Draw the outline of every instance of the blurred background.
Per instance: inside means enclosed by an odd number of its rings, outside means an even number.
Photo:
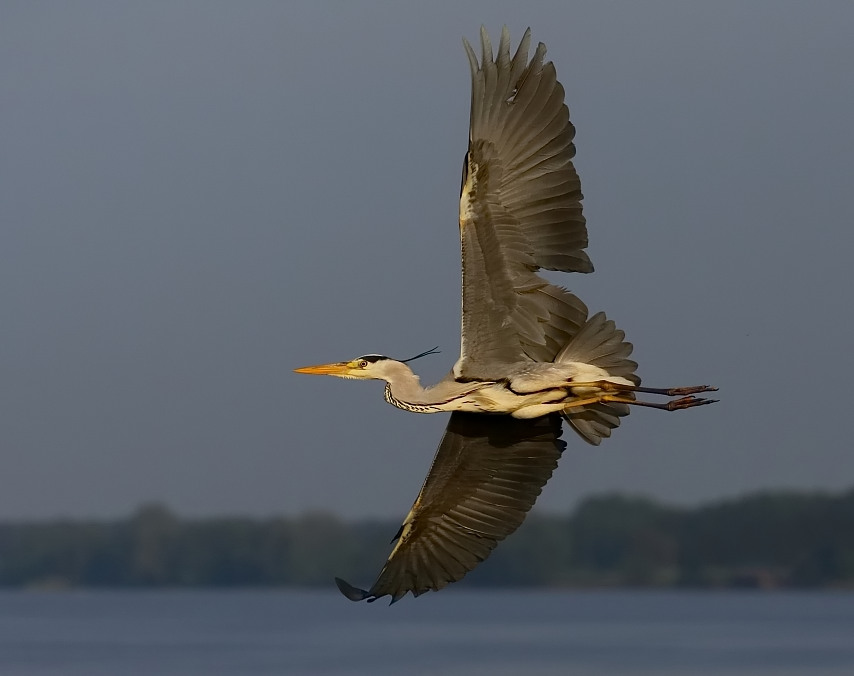
[[[443,353],[416,362],[425,383],[441,378],[457,357],[459,321],[458,189],[468,125],[469,72],[460,38],[476,42],[483,23],[496,41],[505,23],[515,45],[529,25],[556,65],[574,121],[594,275],[554,276],[625,329],[646,384],[659,386],[711,383],[721,387],[719,405],[675,414],[638,409],[601,448],[590,448],[567,431],[568,450],[536,508],[543,513],[566,513],[592,494],[626,492],[685,507],[768,489],[840,491],[854,485],[847,384],[854,373],[850,265],[854,203],[851,198],[854,104],[852,6],[846,3],[520,3],[408,4],[375,2],[5,3],[0,8],[0,384],[0,520],[115,519],[154,501],[185,517],[334,514],[346,519],[400,519],[416,495],[446,422],[445,416],[415,416],[387,406],[379,385],[293,375],[294,367],[375,352],[403,358],[439,344]]]

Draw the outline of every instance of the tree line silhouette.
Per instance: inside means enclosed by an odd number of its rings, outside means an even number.
[[[854,586],[854,492],[833,495],[786,492],[763,493],[693,508],[668,506],[643,498],[610,495],[587,499],[567,516],[535,513],[477,569],[461,583],[469,586],[656,587],[809,587]],[[369,583],[380,569],[400,522],[378,520],[347,522],[328,514],[308,514],[294,518],[227,518],[181,519],[161,505],[147,505],[127,519],[111,521],[55,521],[0,524],[0,587],[148,587],[329,586],[335,574]]]

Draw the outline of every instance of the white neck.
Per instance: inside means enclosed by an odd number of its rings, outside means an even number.
[[[428,401],[427,390],[421,386],[419,377],[404,363],[393,360],[384,360],[375,365],[375,374],[377,378],[384,380],[388,383],[388,388],[393,398],[404,402],[421,403]]]

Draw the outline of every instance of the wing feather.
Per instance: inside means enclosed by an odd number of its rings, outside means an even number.
[[[495,56],[488,34],[482,28],[480,60],[469,43],[463,41],[471,68],[472,88],[469,148],[466,158],[460,204],[460,230],[463,274],[461,354],[453,372],[458,379],[494,378],[500,376],[504,364],[530,360],[550,361],[587,319],[587,308],[576,297],[535,274],[540,269],[587,272],[593,271],[585,250],[587,246],[586,222],[582,213],[580,181],[572,163],[574,130],[552,62],[544,63],[545,46],[540,42],[529,62],[530,29],[511,58],[509,32],[504,28]]]
[[[607,319],[604,313],[600,312],[591,317],[581,329],[576,332],[572,339],[557,355],[556,361],[565,362],[580,362],[593,365],[603,369],[613,376],[619,376],[627,379],[638,386],[642,380],[635,374],[638,364],[629,358],[633,349],[632,344],[626,341],[624,332],[617,328],[613,321]],[[594,445],[599,445],[602,439],[611,436],[611,430],[620,425],[620,418],[629,414],[629,406],[621,403],[598,403],[578,409],[571,409],[563,415],[570,424],[585,440]]]
[[[499,542],[518,528],[553,472],[565,445],[561,438],[561,419],[556,415],[529,420],[518,420],[511,417],[453,412],[425,482],[401,529],[400,537],[374,585],[368,590],[361,590],[341,580],[336,581],[342,592],[353,600],[373,600],[388,595],[394,602],[410,592],[417,596],[427,591],[439,589],[462,578],[488,556]]]

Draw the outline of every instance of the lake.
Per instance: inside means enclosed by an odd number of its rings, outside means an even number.
[[[353,604],[334,591],[138,591],[0,592],[0,675],[5,676],[58,676],[177,675],[252,676],[289,674],[335,676],[375,675],[592,676],[628,675],[849,676],[854,673],[854,593],[828,592],[475,591],[453,588],[414,599],[408,596],[390,608],[385,602]]]

